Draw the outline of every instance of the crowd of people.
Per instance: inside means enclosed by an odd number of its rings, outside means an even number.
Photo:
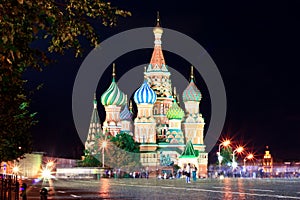
[[[167,174],[165,171],[163,174],[159,174],[158,177],[158,179],[172,179],[176,178],[179,179],[185,177],[186,181],[186,183],[191,183],[191,177],[193,181],[196,181],[197,179],[197,168],[196,166],[189,163],[188,164],[183,167],[184,168],[179,168],[175,174],[175,176],[171,174],[173,173]]]
[[[185,175],[186,181],[186,183],[191,183],[191,179],[192,177],[193,181],[196,181],[197,177],[197,167],[195,165],[191,165],[189,162],[183,169],[181,173],[183,174],[181,175]],[[178,178],[182,177],[181,176],[179,172]]]
[[[197,179],[197,167],[194,165],[190,163],[187,164],[183,166],[185,167],[179,169],[173,173],[169,170],[164,170],[159,173],[158,168],[155,176],[159,179],[178,179],[185,178],[186,182],[187,183],[191,183],[191,180],[196,181]],[[127,177],[136,179],[137,178],[149,178],[150,170],[149,172],[148,166],[147,168],[140,171],[134,171],[129,173]],[[112,169],[109,169],[105,170],[105,177],[108,178],[120,178],[125,177],[121,170],[120,169],[116,170]]]

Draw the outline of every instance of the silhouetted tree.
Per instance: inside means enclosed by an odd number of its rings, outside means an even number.
[[[69,1],[61,0],[1,0],[0,5],[0,75],[0,156],[0,162],[15,159],[21,156],[25,153],[31,151],[31,138],[30,129],[36,122],[35,113],[29,112],[30,100],[30,94],[23,88],[26,82],[23,78],[24,72],[29,68],[40,70],[51,61],[48,58],[49,53],[57,53],[62,54],[69,49],[73,49],[76,57],[82,53],[82,40],[78,37],[86,38],[93,47],[99,45],[99,37],[91,23],[93,21],[100,20],[104,26],[114,26],[119,16],[125,17],[130,15],[130,12],[118,9],[107,2],[99,0],[73,0]],[[33,44],[43,40],[47,44],[46,48],[35,48]]]

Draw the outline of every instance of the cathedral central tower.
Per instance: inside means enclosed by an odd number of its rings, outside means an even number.
[[[166,138],[166,134],[168,129],[168,119],[166,114],[168,110],[172,105],[173,101],[171,80],[170,79],[170,72],[168,71],[168,67],[165,63],[164,54],[163,56],[162,48],[161,43],[162,45],[161,39],[163,32],[163,30],[160,24],[159,14],[157,17],[157,23],[153,30],[155,38],[154,44],[154,48],[150,62],[145,72],[144,71],[145,78],[150,86],[155,92],[157,96],[157,99],[154,105],[153,111],[153,115],[156,121],[157,126],[156,127],[156,131],[158,136],[158,140],[163,140]]]

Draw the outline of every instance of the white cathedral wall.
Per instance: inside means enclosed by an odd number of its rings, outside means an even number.
[[[198,114],[199,112],[199,104],[201,103],[194,101],[186,101],[185,103],[184,101],[185,109],[187,114]]]

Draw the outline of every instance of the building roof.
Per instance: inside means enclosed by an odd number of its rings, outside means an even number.
[[[135,92],[134,97],[134,101],[138,104],[154,104],[156,100],[157,96],[155,92],[150,88],[146,80],[144,82],[139,89]]]
[[[195,157],[196,159],[197,155],[196,152],[193,147],[193,145],[191,141],[188,141],[183,152],[180,157],[180,158],[185,157],[193,158]]]
[[[195,101],[200,102],[200,101],[202,97],[200,90],[198,89],[194,82],[193,67],[191,67],[191,80],[189,84],[185,90],[183,92],[183,100],[184,102],[189,101]]]
[[[119,89],[115,80],[115,68],[113,64],[113,76],[112,81],[109,87],[103,94],[101,97],[101,102],[104,106],[113,105],[121,106],[125,104],[126,103],[125,94]]]
[[[132,115],[133,115],[129,109],[128,108],[127,104],[123,107],[125,108],[121,111],[120,115],[120,119],[123,120],[132,120]]]
[[[159,15],[158,13],[157,19],[157,23],[153,30],[153,31],[155,38],[154,44],[155,44],[150,62],[148,67],[147,72],[159,71],[168,72],[167,66],[165,63],[164,54],[163,56],[162,48],[161,43],[162,45],[161,39],[162,33],[163,35],[163,30],[161,26],[160,25],[160,20]]]
[[[179,119],[181,120],[184,116],[185,115],[183,109],[180,108],[176,101],[176,98],[175,98],[173,103],[171,107],[168,109],[167,114],[167,118],[170,119]]]

